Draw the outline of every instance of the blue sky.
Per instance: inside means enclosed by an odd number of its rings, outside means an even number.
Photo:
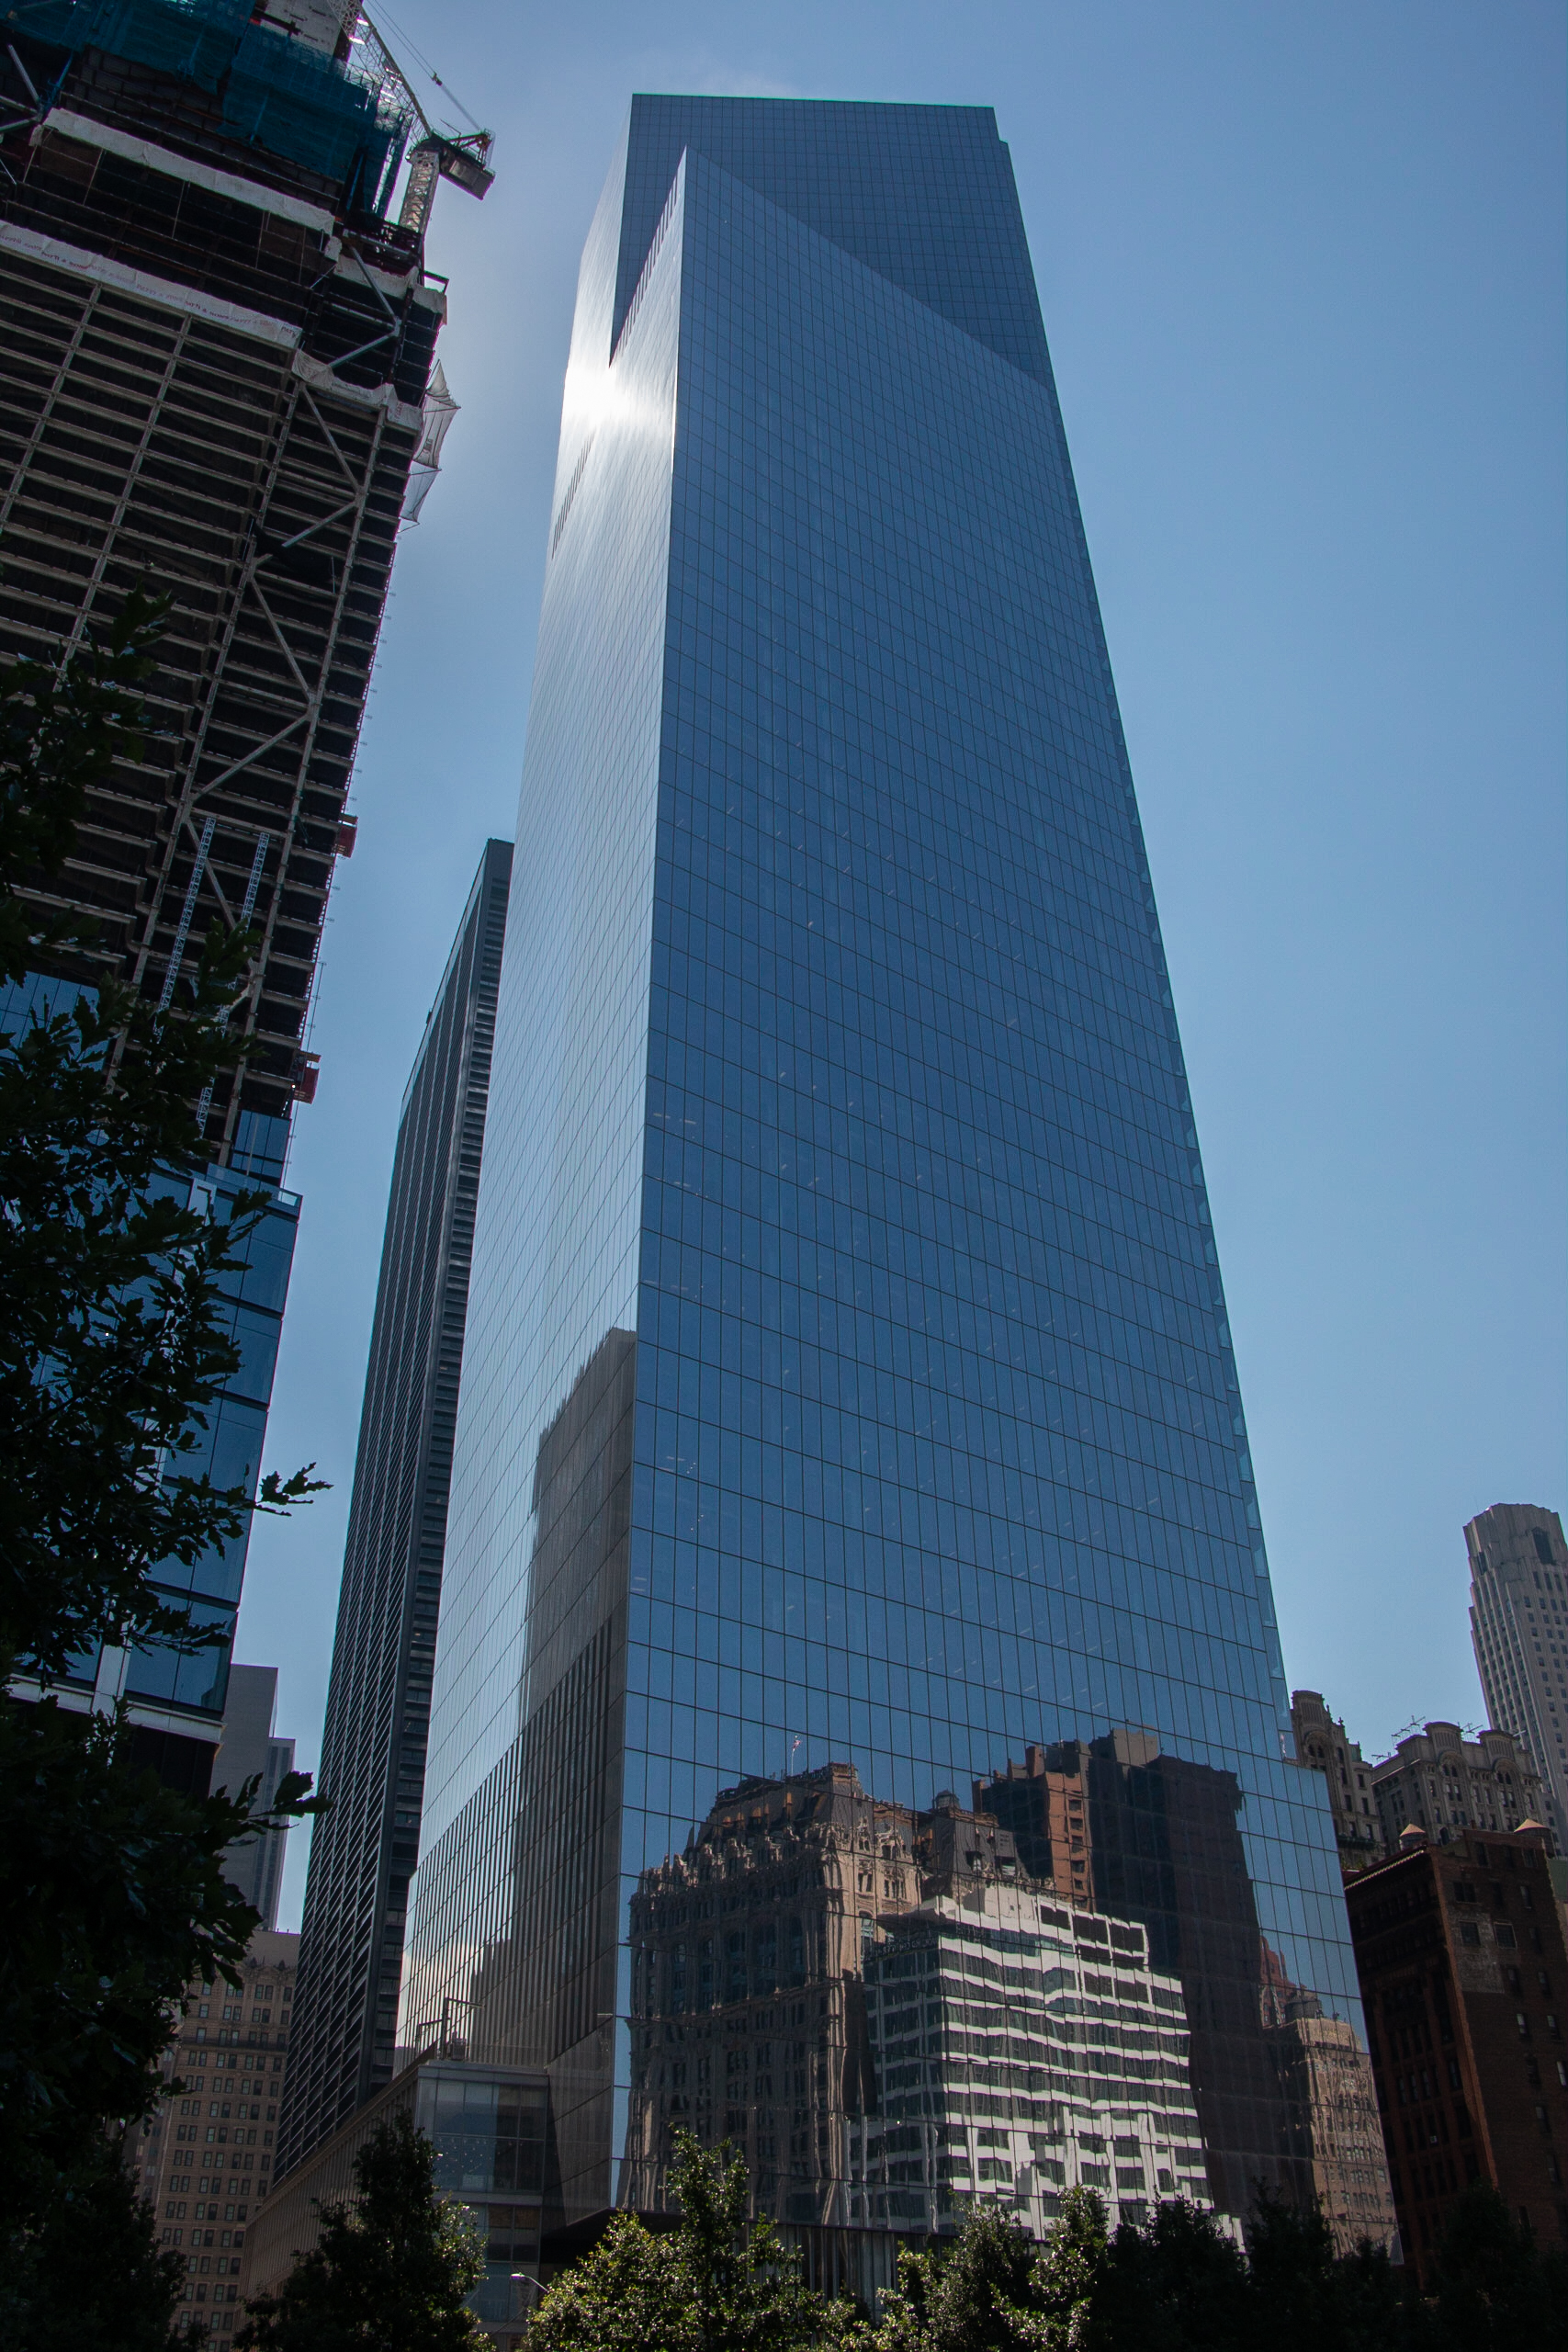
[[[388,1180],[401,1090],[484,838],[512,833],[577,256],[630,92],[643,88],[994,104],[1017,172],[1140,797],[1215,1213],[1291,1682],[1321,1689],[1371,1753],[1411,1719],[1481,1717],[1468,1632],[1462,1521],[1499,1499],[1564,1507],[1563,137],[1563,17],[1554,0],[1314,0],[1314,6],[842,0],[786,9],[396,0],[396,28],[498,138],[496,187],[484,205],[442,188],[429,253],[452,287],[441,355],[460,408],[441,478],[400,553],[355,776],[360,845],[334,890],[310,1041],[322,1057],[319,1100],[299,1114],[290,1177],[306,1204],[272,1416],[271,1463],[317,1459],[333,1494],[254,1540],[237,1656],[281,1668],[278,1727],[316,1761]],[[281,1923],[297,1925],[306,1840],[295,1837]]]

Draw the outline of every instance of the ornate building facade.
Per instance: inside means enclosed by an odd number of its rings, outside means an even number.
[[[687,1847],[644,1873],[631,1907],[633,2086],[620,2201],[648,2210],[662,2204],[674,2130],[684,2125],[707,2145],[727,2137],[747,2154],[759,2208],[791,2222],[834,2225],[846,2220],[844,2166],[847,2101],[862,2098],[867,2055],[861,1976],[863,1951],[884,1920],[919,1900],[914,1824],[908,1811],[866,1794],[852,1766],[832,1765],[777,1781],[750,1781],[725,1792]]]

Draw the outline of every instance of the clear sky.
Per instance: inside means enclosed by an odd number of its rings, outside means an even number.
[[[399,0],[386,37],[428,55],[452,96],[498,134],[496,186],[484,205],[441,188],[428,256],[452,281],[441,356],[459,403],[442,476],[400,553],[355,775],[359,846],[334,889],[310,1042],[322,1057],[319,1100],[298,1114],[290,1176],[305,1204],[273,1410],[269,1462],[318,1461],[332,1495],[254,1539],[236,1656],[281,1668],[278,1725],[316,1762],[385,1204],[401,1091],[485,836],[512,834],[577,257],[631,92],[663,89],[994,105],[1018,176],[1149,845],[1213,1205],[1292,1686],[1318,1687],[1371,1754],[1413,1719],[1481,1717],[1469,1644],[1462,1522],[1495,1500],[1564,1506],[1563,15],[1556,0],[803,0],[775,12],[712,3]],[[295,1834],[281,1924],[298,1925],[306,1838]]]

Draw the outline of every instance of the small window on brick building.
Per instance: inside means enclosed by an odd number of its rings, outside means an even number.
[[[1532,1531],[1534,1544],[1538,1558],[1544,1566],[1551,1566],[1554,1556],[1551,1538],[1547,1531],[1538,1527]]]

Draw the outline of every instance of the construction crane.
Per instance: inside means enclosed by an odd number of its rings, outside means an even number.
[[[396,74],[424,132],[409,153],[409,171],[399,218],[399,226],[422,235],[427,224],[437,180],[444,177],[481,201],[494,182],[489,161],[493,146],[493,133],[479,128],[464,134],[439,130],[433,125],[388,41],[363,9],[359,19],[377,43],[392,72]]]

